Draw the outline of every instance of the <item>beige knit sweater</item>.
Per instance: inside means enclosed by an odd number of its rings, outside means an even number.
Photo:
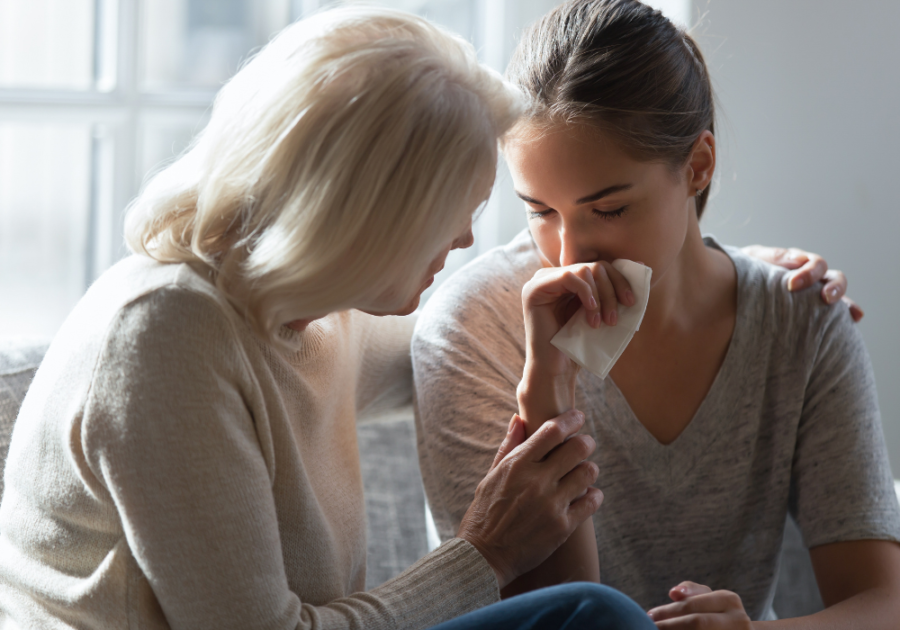
[[[408,344],[412,325],[406,318],[379,318],[347,311],[313,322],[303,334],[285,329],[286,351],[261,342],[197,266],[163,265],[135,255],[119,263],[95,283],[61,328],[36,376],[18,417],[5,470],[6,489],[0,507],[0,608],[9,616],[3,628],[150,628],[155,629],[424,628],[498,600],[493,570],[472,546],[458,538],[447,543],[395,579],[365,594],[365,515],[354,418],[370,409],[407,403],[412,392]]]

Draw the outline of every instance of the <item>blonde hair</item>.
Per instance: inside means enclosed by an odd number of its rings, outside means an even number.
[[[203,262],[215,270],[216,284],[259,333],[272,340],[281,324],[350,308],[366,308],[390,293],[398,309],[413,298],[433,257],[466,227],[475,206],[489,194],[496,167],[498,139],[512,126],[522,110],[522,95],[494,72],[480,65],[470,44],[409,13],[371,7],[348,7],[323,12],[289,26],[247,63],[218,93],[208,125],[179,159],[153,177],[127,211],[125,238],[131,250],[164,262]]]

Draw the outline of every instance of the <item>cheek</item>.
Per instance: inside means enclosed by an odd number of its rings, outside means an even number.
[[[653,269],[653,284],[664,275],[673,262],[679,255],[684,245],[688,230],[689,223],[687,207],[678,201],[667,207],[659,209],[653,220],[648,223],[643,231],[642,256],[641,260]]]
[[[550,266],[558,266],[559,262],[561,246],[559,234],[557,230],[553,229],[544,222],[537,220],[529,220],[528,224],[529,230],[543,260],[542,261],[545,267]]]

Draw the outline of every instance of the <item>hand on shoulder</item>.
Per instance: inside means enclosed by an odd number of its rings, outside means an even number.
[[[864,312],[853,300],[846,296],[848,282],[844,272],[829,269],[827,261],[820,255],[795,248],[782,248],[757,245],[751,245],[741,249],[745,254],[771,264],[783,267],[792,271],[788,276],[787,287],[789,291],[794,292],[819,283],[823,285],[820,294],[823,301],[827,304],[836,304],[839,300],[846,304],[854,321],[859,322],[864,316]]]

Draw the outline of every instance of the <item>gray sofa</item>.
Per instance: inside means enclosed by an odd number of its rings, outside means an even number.
[[[368,522],[368,560],[367,587],[371,588],[395,576],[427,552],[425,500],[418,464],[412,418],[406,414],[360,425],[358,431]],[[19,407],[46,349],[46,342],[19,339],[0,341],[0,463],[5,462],[11,432]],[[775,600],[775,609],[780,618],[795,617],[821,610],[822,604],[816,585],[808,555],[796,526],[789,520],[786,532]]]

